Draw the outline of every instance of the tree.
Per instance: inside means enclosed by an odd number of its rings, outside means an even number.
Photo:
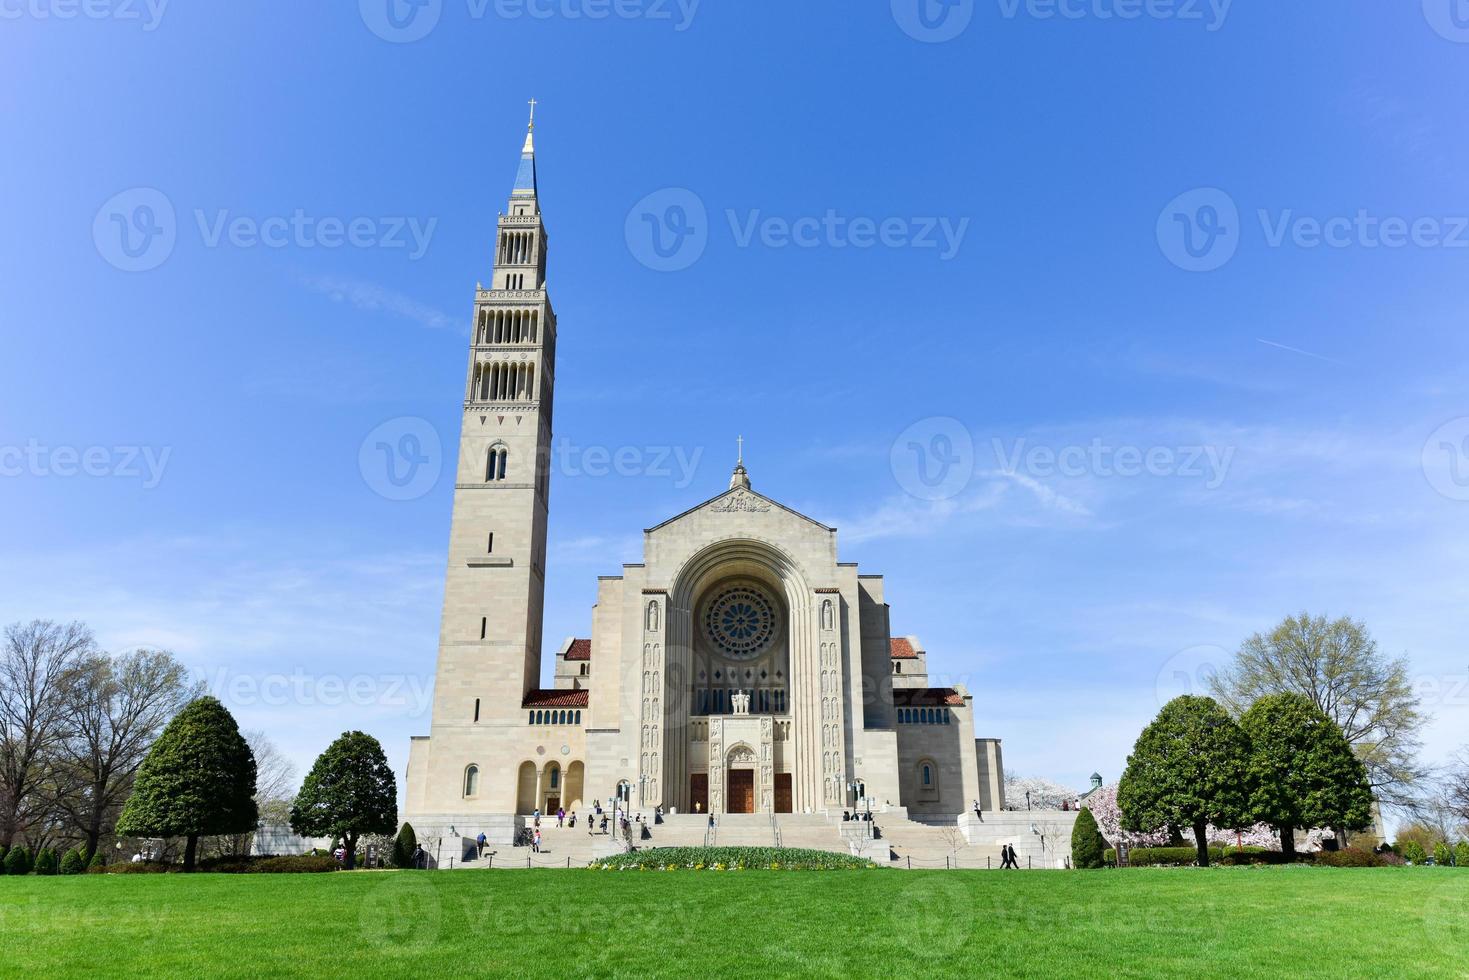
[[[1421,744],[1419,735],[1427,720],[1412,684],[1406,658],[1392,659],[1383,654],[1363,623],[1345,617],[1334,620],[1302,614],[1286,618],[1268,634],[1257,633],[1243,642],[1231,665],[1210,680],[1211,692],[1238,718],[1264,695],[1294,693],[1304,696],[1336,724],[1368,769],[1372,791],[1384,804],[1409,809],[1416,803],[1416,791],[1428,774],[1416,757]]]
[[[16,845],[7,849],[4,865],[6,875],[25,875],[30,873],[32,867],[30,854],[24,846]]]
[[[76,875],[84,872],[87,865],[87,860],[85,855],[81,850],[73,848],[66,851],[61,861],[59,870],[61,875]]]
[[[33,869],[35,874],[39,876],[54,876],[58,874],[58,861],[54,851],[49,848],[43,848],[37,853]]]
[[[1427,859],[1427,851],[1417,840],[1410,840],[1402,844],[1399,849],[1401,856],[1409,863],[1415,865],[1423,865]]]
[[[130,792],[136,772],[167,722],[188,702],[203,693],[203,682],[190,685],[187,670],[169,651],[141,650],[114,657],[95,655],[84,659],[64,691],[66,736],[59,744],[72,791],[60,795],[59,805],[83,839],[86,858],[96,853],[101,838],[109,832]]]
[[[1072,831],[1071,843],[1072,851],[1072,866],[1076,869],[1094,869],[1103,867],[1106,843],[1101,834],[1094,816],[1089,808],[1082,807]]]
[[[296,833],[305,836],[330,836],[341,840],[346,853],[346,868],[354,868],[357,840],[362,833],[391,833],[397,825],[396,782],[379,742],[368,734],[349,730],[332,743],[315,762],[306,777],[291,809],[291,826]]]
[[[79,622],[63,625],[37,619],[27,624],[8,625],[0,652],[0,843],[8,847],[38,812],[48,806],[53,794],[39,792],[52,775],[53,752],[64,731],[64,690],[73,671],[95,649],[91,632]]]
[[[167,726],[137,772],[134,789],[118,820],[117,833],[147,837],[186,837],[185,870],[194,870],[198,840],[200,836],[244,832],[255,825],[257,814],[255,802],[256,774],[255,760],[232,715],[215,697],[205,696],[190,702]]]
[[[1164,825],[1181,830],[1193,829],[1200,867],[1209,865],[1208,825],[1232,826],[1244,823],[1246,801],[1244,765],[1248,749],[1242,732],[1223,707],[1211,698],[1185,695],[1170,701],[1137,740],[1120,782],[1117,801],[1124,816],[1123,824],[1128,830],[1142,831]]]
[[[1029,809],[1038,810],[1058,810],[1077,800],[1079,794],[1075,790],[1043,777],[1020,777],[1008,771],[1005,775],[1004,793],[1006,808],[1013,810]]]
[[[410,823],[405,822],[402,826],[394,840],[391,859],[393,866],[402,869],[415,867],[413,856],[417,847],[416,834]]]
[[[1274,826],[1280,835],[1283,854],[1294,856],[1294,832],[1300,828],[1327,827],[1358,831],[1371,826],[1372,791],[1366,769],[1334,722],[1301,693],[1263,695],[1242,717],[1240,724],[1249,740],[1248,778],[1250,789],[1249,810],[1256,819]]]
[[[1464,823],[1465,829],[1469,831],[1469,747],[1459,752],[1446,772],[1442,794],[1445,806],[1456,818]]]
[[[1151,828],[1145,831],[1128,831],[1123,828],[1123,816],[1116,803],[1118,788],[1116,784],[1111,784],[1094,791],[1087,796],[1082,806],[1092,812],[1099,829],[1105,840],[1114,846],[1141,847],[1156,847],[1169,845],[1175,839],[1166,826]]]

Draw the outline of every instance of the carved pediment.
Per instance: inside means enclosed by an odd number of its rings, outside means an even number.
[[[745,491],[738,491],[718,499],[710,505],[709,510],[715,513],[764,513],[771,511],[771,503],[752,493]]]

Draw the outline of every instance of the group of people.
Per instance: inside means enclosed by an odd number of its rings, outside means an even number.
[[[1001,869],[1011,869],[1018,870],[1020,867],[1018,863],[1018,857],[1014,847],[1010,843],[1002,844],[1001,852],[1002,862]]]

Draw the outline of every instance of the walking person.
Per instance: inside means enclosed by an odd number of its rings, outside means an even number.
[[[557,815],[557,825],[560,829],[564,824],[566,813],[565,808],[558,808]]]
[[[481,831],[476,838],[477,853],[476,858],[482,857],[487,841],[486,835]]]
[[[533,833],[532,847],[533,853],[540,853],[542,836],[538,827]]]

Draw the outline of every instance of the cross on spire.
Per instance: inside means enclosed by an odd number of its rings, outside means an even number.
[[[528,131],[532,131],[534,127],[534,116],[535,108],[538,103],[534,98],[531,98],[528,103],[530,107],[530,118],[528,126]]]
[[[738,455],[737,462],[742,466],[743,460],[743,436],[741,435],[737,437],[738,451]]]

